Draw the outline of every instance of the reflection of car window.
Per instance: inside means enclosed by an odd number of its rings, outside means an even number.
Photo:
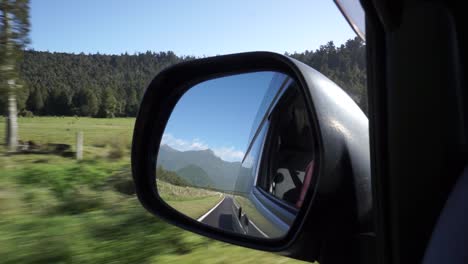
[[[269,87],[261,103],[253,123],[252,126],[251,133],[249,137],[249,142],[251,142],[255,133],[256,133],[265,115],[269,110],[270,105],[275,101],[275,97],[280,94],[284,84],[291,78],[287,75],[282,73],[276,73],[273,77],[270,82]]]
[[[241,165],[235,187],[234,192],[237,194],[245,195],[249,193],[254,183],[255,173],[257,169],[258,163],[259,154],[262,148],[262,144],[266,135],[267,127],[266,123],[263,123],[259,130],[257,135],[252,143]]]
[[[280,199],[298,207],[301,194],[309,186],[304,186],[304,179],[308,173],[307,169],[313,160],[313,137],[311,125],[304,99],[300,96],[297,88],[290,87],[273,111],[270,116],[270,122],[271,124],[263,158],[262,168],[258,178],[257,185],[265,191]]]

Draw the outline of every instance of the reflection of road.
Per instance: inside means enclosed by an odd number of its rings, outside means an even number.
[[[232,217],[232,208],[234,205],[232,197],[225,196],[222,200],[204,215],[198,219],[198,221],[211,226],[225,230],[231,231],[235,231],[233,227],[233,219],[238,222],[234,224],[241,226],[238,219],[237,221],[237,217]],[[247,234],[251,236],[260,237],[269,237],[248,219],[249,225],[243,228],[248,228]]]
[[[224,197],[223,200],[214,207],[204,215],[197,220],[208,225],[226,230],[233,231],[232,220],[232,206],[233,202],[231,197]]]

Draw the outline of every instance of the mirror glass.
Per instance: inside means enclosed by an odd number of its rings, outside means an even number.
[[[266,71],[226,76],[205,81],[194,86],[185,93],[175,107],[165,129],[156,161],[156,184],[159,195],[168,205],[185,215],[202,223],[229,232],[268,239],[279,238],[286,235],[302,205],[306,190],[312,189],[314,158],[314,140],[310,118],[304,99],[295,80],[284,73]]]

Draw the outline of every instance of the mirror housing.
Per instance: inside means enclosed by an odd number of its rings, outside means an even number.
[[[275,252],[298,259],[311,261],[318,260],[322,263],[346,261],[350,262],[359,261],[361,244],[367,244],[373,235],[368,123],[367,118],[354,101],[338,86],[320,73],[308,66],[292,58],[269,52],[251,52],[195,60],[181,63],[166,69],[157,75],[147,88],[141,104],[135,125],[132,147],[132,171],[138,197],[143,206],[150,212],[179,227],[209,237],[230,243],[260,250]],[[290,76],[300,85],[302,95],[307,103],[317,139],[317,157],[314,161],[316,181],[313,189],[307,191],[295,221],[290,230],[285,236],[277,239],[263,239],[230,233],[204,225],[178,212],[169,206],[159,197],[155,183],[156,160],[163,133],[172,111],[178,101],[188,89],[201,82],[219,77],[257,71],[272,71],[281,72]]]

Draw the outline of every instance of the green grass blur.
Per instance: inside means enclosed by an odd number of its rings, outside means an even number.
[[[19,135],[21,140],[26,141],[31,140],[37,143],[62,143],[74,145],[76,132],[84,131],[84,159],[80,161],[55,155],[37,154],[7,155],[5,147],[0,145],[0,263],[298,263],[293,260],[272,254],[230,245],[205,238],[172,226],[151,215],[143,209],[130,189],[130,162],[129,155],[134,119],[126,118],[109,119],[44,117],[19,118]],[[5,121],[0,117],[0,143],[4,142]],[[217,202],[216,196],[206,196],[206,207]],[[206,208],[196,208],[189,212],[195,217]]]

